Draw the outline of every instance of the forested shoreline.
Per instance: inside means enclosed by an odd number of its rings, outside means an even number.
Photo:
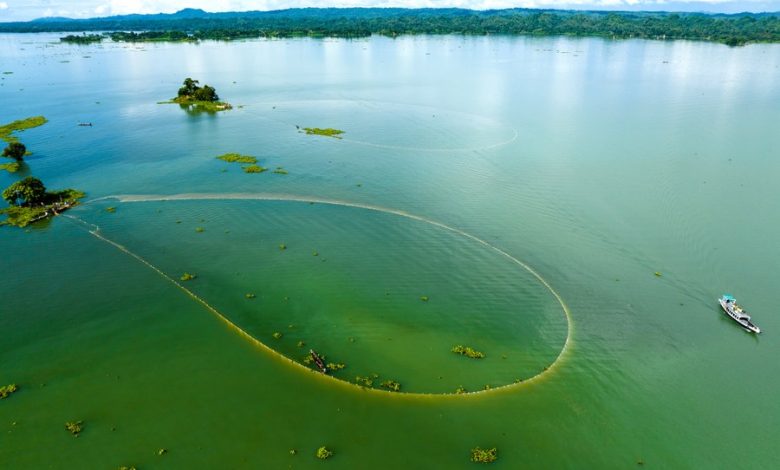
[[[677,39],[712,41],[733,45],[741,45],[752,42],[780,42],[780,13],[751,14],[747,13],[732,15],[693,13],[617,12],[517,9],[482,11],[455,9],[397,9],[367,8],[327,9],[297,9],[262,12],[208,13],[201,10],[183,10],[175,14],[136,15],[78,20],[56,18],[20,23],[0,23],[0,32],[56,32],[95,31],[111,32],[110,37],[116,41],[184,41],[298,37],[333,37],[356,38],[374,35],[395,36],[425,34],[568,36],[584,36],[614,38]]]

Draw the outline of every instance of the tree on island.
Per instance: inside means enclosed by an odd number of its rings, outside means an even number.
[[[30,176],[14,183],[3,191],[2,196],[10,205],[15,206],[31,205],[42,202],[46,199],[47,194],[46,189],[42,181],[34,177]]]
[[[199,82],[198,80],[194,80],[190,78],[186,78],[183,83],[183,85],[178,91],[178,99],[186,99],[198,101],[213,102],[219,101],[219,97],[216,92],[215,88],[205,84],[203,87],[198,86]]]
[[[18,142],[10,142],[3,151],[2,155],[5,157],[12,158],[19,162],[23,161],[23,158],[26,153],[26,149],[25,145]]]

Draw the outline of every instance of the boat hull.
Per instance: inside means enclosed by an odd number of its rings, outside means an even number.
[[[726,315],[740,325],[744,329],[749,332],[756,334],[762,333],[761,332],[760,328],[749,321],[739,317],[736,313],[731,305],[722,299],[718,299],[718,301],[723,310]]]

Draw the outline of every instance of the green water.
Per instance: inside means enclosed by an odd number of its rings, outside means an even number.
[[[776,180],[780,113],[780,48],[769,44],[734,48],[704,43],[566,39],[423,37],[395,39],[254,41],[230,43],[71,46],[52,44],[57,35],[0,35],[1,92],[0,123],[42,114],[51,122],[19,135],[32,152],[26,170],[53,188],[78,187],[92,200],[63,218],[25,230],[0,228],[0,384],[16,382],[21,390],[0,403],[0,468],[300,468],[471,468],[469,449],[498,446],[498,468],[630,468],[774,468],[780,420],[776,335],[780,322],[773,306],[780,255]],[[172,105],[161,105],[188,75],[214,86],[235,109],[216,115],[191,115]],[[765,333],[750,337],[719,312],[715,298],[728,291],[745,304]],[[213,157],[229,151],[255,155],[265,167],[283,166],[290,174],[248,174]],[[311,347],[348,366],[330,380],[296,365]],[[404,393],[376,393],[346,383],[373,373],[400,382]],[[295,126],[345,129],[342,140],[300,134]],[[455,343],[473,346],[488,356],[476,361],[449,352]],[[86,422],[80,437],[74,439],[62,426],[73,419]],[[526,382],[484,393],[449,396],[459,385],[471,392],[516,382]],[[313,456],[322,444],[336,452],[325,464]],[[192,296],[173,283],[186,271],[198,278],[181,284]],[[568,319],[555,294],[571,309]],[[0,187],[15,180],[4,172]]]

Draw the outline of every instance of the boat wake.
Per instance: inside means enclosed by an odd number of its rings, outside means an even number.
[[[455,227],[404,211],[370,204],[301,195],[274,193],[184,193],[171,195],[127,194],[107,196],[87,201],[84,205],[107,200],[115,200],[121,203],[133,203],[175,201],[217,201],[240,200],[278,201],[322,204],[362,209],[394,215],[422,222],[445,230],[475,242],[494,251],[528,272],[544,286],[560,305],[567,324],[567,333],[563,346],[553,362],[537,374],[519,383],[513,383],[489,389],[459,394],[451,393],[392,392],[379,389],[369,389],[367,391],[401,397],[435,397],[442,396],[461,397],[497,393],[539,381],[553,372],[562,362],[570,347],[573,328],[570,310],[560,295],[547,280],[526,263],[484,240]],[[233,330],[259,348],[277,359],[325,379],[330,379],[346,386],[360,388],[360,386],[335,377],[318,373],[280,353],[247,332],[203,299],[147,260],[120,244],[102,235],[99,227],[69,214],[63,215],[83,226],[90,234],[135,259],[155,272],[174,285],[200,304]]]

